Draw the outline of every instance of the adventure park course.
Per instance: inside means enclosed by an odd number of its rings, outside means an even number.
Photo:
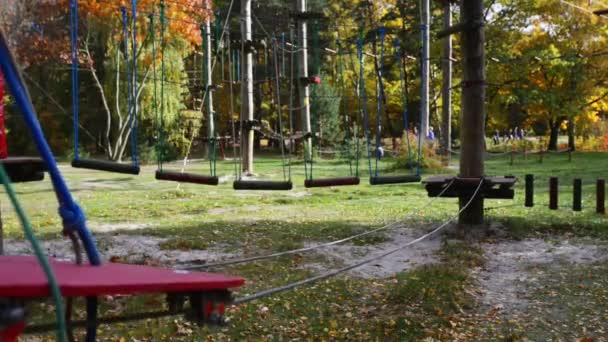
[[[608,221],[605,201],[608,166],[608,3],[595,0],[444,0],[440,1],[366,0],[0,0],[0,288],[0,342],[42,341],[608,341]]]

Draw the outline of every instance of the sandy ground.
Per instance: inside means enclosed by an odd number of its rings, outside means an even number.
[[[474,270],[474,275],[478,282],[482,291],[480,299],[482,303],[502,311],[507,314],[524,309],[529,305],[526,295],[530,287],[542,286],[542,279],[539,279],[539,273],[532,271],[539,268],[548,268],[561,269],[594,263],[608,259],[608,247],[604,245],[599,245],[593,239],[581,239],[556,241],[537,239],[530,239],[521,241],[505,241],[492,244],[482,244],[488,261],[484,267]]]

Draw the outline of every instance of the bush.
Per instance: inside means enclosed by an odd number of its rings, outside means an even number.
[[[418,137],[412,133],[407,132],[408,136],[404,136],[396,159],[397,159],[394,169],[410,168],[414,168],[418,166],[418,156],[419,152]],[[436,152],[436,142],[432,142],[423,140],[422,151],[422,155],[420,159],[421,168],[427,170],[438,170],[442,169],[442,164],[440,156]],[[409,145],[409,153],[408,150],[408,137],[410,142]]]

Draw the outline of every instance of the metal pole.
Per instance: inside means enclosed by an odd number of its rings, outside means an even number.
[[[483,26],[465,29],[461,35],[461,41],[463,61],[463,77],[461,131],[462,152],[460,163],[460,177],[480,178],[484,176],[484,162],[483,158],[485,150],[484,138],[485,104],[485,97],[486,93],[485,86],[485,34]],[[484,202],[483,197],[473,200],[469,207],[460,214],[459,223],[473,225],[484,223]],[[467,22],[482,21],[484,17],[483,0],[461,0],[461,22]],[[460,198],[461,208],[469,201],[466,195]]]
[[[252,124],[254,119],[254,100],[253,77],[252,16],[252,12],[251,8],[252,0],[241,0],[241,20],[242,42],[242,49],[241,53],[242,57],[242,95],[241,121],[242,139],[242,149],[243,157],[242,159],[243,173],[248,174],[253,174],[253,160],[254,132]]]
[[[452,86],[452,51],[453,49],[452,36],[448,35],[444,38],[443,47],[442,72],[443,79],[442,90],[442,116],[441,139],[441,143],[443,151],[446,157],[450,157],[451,143],[451,130],[452,110],[451,106],[452,100],[451,90]],[[444,6],[444,30],[452,26],[452,14],[450,2],[446,0]]]
[[[429,130],[429,119],[430,115],[429,106],[429,91],[430,83],[429,85],[430,69],[430,36],[429,32],[430,26],[430,0],[421,0],[422,4],[421,23],[422,47],[421,71],[422,75],[421,86],[421,130],[420,134],[424,137],[428,136]]]
[[[306,159],[310,160],[312,157],[312,133],[310,115],[310,90],[308,82],[308,64],[307,29],[307,20],[304,18],[298,18],[298,34],[299,64],[299,71],[298,75],[299,79],[299,95],[301,110],[303,128],[303,132],[306,136],[305,143],[305,147]],[[296,11],[299,13],[306,13],[306,0],[297,0],[297,6]]]

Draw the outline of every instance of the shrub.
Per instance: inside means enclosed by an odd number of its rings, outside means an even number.
[[[418,137],[412,133],[408,132],[408,136],[403,136],[401,146],[396,159],[395,169],[410,168],[414,168],[418,166],[418,158],[419,152]],[[441,157],[436,154],[436,142],[422,140],[422,154],[420,160],[420,165],[422,169],[431,170],[438,170],[442,169]],[[409,140],[409,150],[408,147],[408,138]]]

